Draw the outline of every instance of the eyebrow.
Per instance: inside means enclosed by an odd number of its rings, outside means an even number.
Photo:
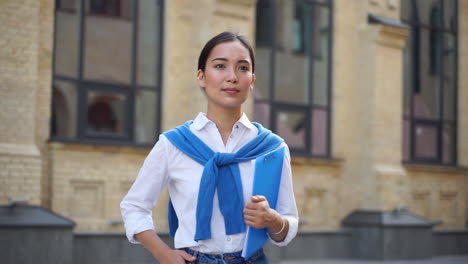
[[[217,60],[226,61],[227,63],[228,59],[219,57],[220,58],[214,58],[212,61],[212,62]],[[239,60],[238,63],[245,63],[249,64],[251,63],[247,60]]]

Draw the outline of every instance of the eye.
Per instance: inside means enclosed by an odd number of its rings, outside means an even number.
[[[249,71],[250,70],[248,66],[239,66],[239,70],[244,71]]]
[[[224,69],[225,67],[225,65],[223,64],[217,64],[216,63],[215,68],[220,69]]]

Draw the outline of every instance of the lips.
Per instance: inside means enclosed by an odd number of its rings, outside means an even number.
[[[236,94],[240,92],[241,91],[235,88],[225,88],[223,89],[222,90],[222,91],[228,94],[232,95]]]

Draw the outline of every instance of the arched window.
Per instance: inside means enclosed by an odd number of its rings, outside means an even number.
[[[405,162],[450,165],[457,165],[457,70],[457,0],[401,0],[402,20],[411,26],[410,34],[404,54],[404,103],[403,132],[403,154]]]
[[[70,110],[67,118],[60,118],[57,107],[53,113],[54,125],[51,130],[53,140],[64,141],[112,144],[153,145],[159,132],[159,121],[161,90],[162,8],[163,0],[56,0],[53,80],[54,94],[56,89],[60,89],[60,94],[67,99]],[[54,96],[54,107],[61,98]]]
[[[257,4],[256,53],[256,77],[255,102],[254,119],[260,122],[285,139],[289,146],[293,155],[297,155],[330,158],[331,77],[332,0],[258,0]]]

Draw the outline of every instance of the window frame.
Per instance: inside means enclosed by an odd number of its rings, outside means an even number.
[[[52,84],[55,80],[71,82],[75,85],[77,96],[76,137],[67,137],[55,135],[52,120],[50,123],[49,141],[68,143],[100,145],[130,146],[137,147],[152,147],[157,139],[157,135],[161,133],[161,105],[163,76],[162,76],[164,33],[164,14],[165,0],[157,0],[153,3],[158,6],[159,14],[159,19],[156,20],[155,31],[159,33],[157,46],[155,51],[159,58],[155,62],[155,73],[158,77],[154,86],[148,86],[143,84],[139,84],[137,79],[138,69],[138,45],[139,1],[131,1],[132,29],[131,43],[130,84],[118,83],[89,79],[85,79],[84,73],[85,57],[86,11],[86,0],[77,0],[79,5],[78,17],[78,48],[77,61],[78,65],[77,78],[65,76],[56,73],[56,61],[57,19],[54,22],[54,45],[52,61]],[[126,106],[124,115],[126,124],[125,125],[124,135],[114,135],[104,136],[103,134],[89,135],[86,130],[87,124],[87,99],[90,91],[106,92],[125,95]],[[153,91],[155,94],[155,123],[154,140],[151,142],[141,143],[136,141],[135,134],[135,116],[136,94],[140,89]],[[53,106],[51,109],[51,121],[55,116]],[[52,92],[52,106],[56,100],[55,99]],[[55,17],[59,7],[56,6],[54,13]],[[64,9],[65,12],[69,12],[69,9]],[[55,89],[53,84],[50,89]]]
[[[442,24],[442,28],[433,27],[431,24],[425,24],[420,20],[417,11],[417,0],[411,0],[409,14],[409,20],[402,16],[402,21],[406,23],[410,26],[410,33],[413,38],[413,42],[410,48],[410,59],[409,67],[413,73],[410,87],[404,87],[404,90],[410,89],[409,96],[410,94],[408,116],[403,110],[403,124],[406,120],[409,125],[409,147],[408,160],[403,154],[403,163],[448,166],[457,166],[458,162],[458,85],[458,72],[459,68],[458,61],[458,43],[459,39],[458,30],[458,23],[459,13],[458,8],[454,9],[454,21],[453,25],[449,25],[449,30],[446,25]],[[429,30],[429,33],[438,33],[443,35],[448,34],[454,37],[454,60],[453,64],[454,68],[454,78],[453,82],[454,96],[453,106],[454,120],[447,120],[444,115],[445,108],[444,93],[444,87],[446,87],[443,80],[438,86],[438,109],[437,114],[438,118],[426,118],[416,117],[414,111],[414,104],[415,96],[421,92],[421,64],[420,57],[422,52],[420,35],[421,29]],[[437,134],[435,158],[418,157],[416,153],[416,128],[420,125],[436,128]],[[450,162],[444,162],[444,144],[443,133],[444,127],[448,124],[453,126],[453,130],[450,141],[452,148],[450,155],[452,157]],[[433,72],[433,68],[438,66],[441,69],[440,76],[444,77],[445,71],[443,58],[439,65],[430,65],[431,74],[438,74]],[[445,5],[443,0],[437,0],[441,6],[442,20],[444,24]],[[440,49],[445,53],[446,43],[442,39]],[[458,7],[459,1],[453,0],[455,7]],[[431,54],[433,51],[432,43],[429,43]],[[403,92],[403,96],[406,96],[406,92]],[[402,151],[406,150],[404,145]],[[432,14],[430,16],[432,20]]]
[[[275,30],[272,30],[271,35],[266,37],[272,40],[270,45],[271,51],[269,57],[270,61],[269,66],[270,77],[264,81],[268,82],[267,95],[263,98],[254,98],[254,104],[265,104],[270,106],[270,111],[268,111],[270,128],[272,132],[277,133],[276,125],[277,113],[283,111],[304,112],[306,117],[304,124],[306,128],[304,138],[305,145],[304,148],[296,148],[289,146],[292,156],[301,157],[307,157],[325,159],[332,159],[332,144],[331,140],[332,132],[332,116],[333,112],[332,103],[332,90],[333,84],[332,73],[333,51],[333,0],[320,1],[318,0],[302,0],[305,2],[312,5],[312,9],[319,7],[328,9],[328,16],[327,20],[330,30],[327,39],[328,43],[327,56],[328,57],[326,78],[327,82],[326,93],[327,98],[326,105],[314,104],[314,78],[308,78],[307,83],[309,88],[308,93],[308,103],[294,103],[281,101],[275,98],[276,81],[275,70],[277,52],[283,49],[277,45],[277,35]],[[327,131],[325,153],[322,155],[313,154],[313,141],[312,137],[313,129],[313,114],[314,110],[327,110],[327,116],[326,129]],[[276,26],[278,14],[278,8],[277,1],[275,0],[267,3],[272,10],[271,15],[271,23]],[[314,75],[314,63],[310,63],[308,73],[309,77]],[[309,56],[309,61],[312,62],[317,55],[314,49]],[[264,42],[256,40],[257,44],[264,45]],[[257,9],[259,4],[266,4],[259,1],[257,4]],[[303,50],[307,49],[304,45]],[[300,51],[295,51],[296,54]],[[266,36],[260,34],[259,36]]]

